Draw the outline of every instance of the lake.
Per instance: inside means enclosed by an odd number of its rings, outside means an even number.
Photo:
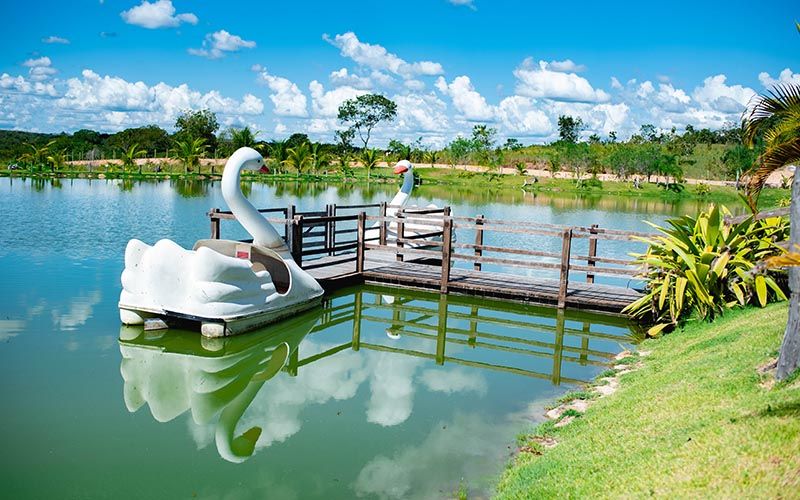
[[[137,183],[85,179],[44,181],[1,178],[0,203],[6,226],[0,247],[0,395],[4,403],[0,478],[7,498],[451,498],[460,489],[478,496],[487,494],[515,447],[515,436],[540,421],[543,407],[575,384],[593,379],[608,359],[632,341],[630,327],[624,319],[459,297],[368,286],[342,290],[327,298],[321,308],[248,335],[213,341],[187,331],[150,332],[120,326],[117,308],[124,247],[132,236],[150,243],[166,237],[186,246],[209,235],[208,208],[225,206],[216,184],[179,182]],[[647,230],[642,220],[657,221],[692,208],[653,200],[564,197],[423,186],[414,192],[416,204],[451,204],[455,213],[569,224],[595,223],[618,229]],[[294,205],[308,210],[329,203],[350,204],[388,200],[397,186],[251,185],[247,191],[257,207]],[[223,237],[247,236],[232,223],[223,227]],[[632,249],[620,246],[611,253],[623,255]]]

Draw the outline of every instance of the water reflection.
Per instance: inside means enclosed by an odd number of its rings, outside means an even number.
[[[291,352],[295,351],[300,341],[316,323],[319,313],[312,312],[282,323],[280,328],[227,339],[206,339],[189,332],[160,332],[154,335],[139,328],[123,327],[120,334],[121,370],[124,381],[124,400],[129,411],[134,412],[146,403],[157,422],[168,422],[189,410],[196,425],[214,425],[216,446],[220,456],[231,462],[242,462],[252,455],[262,430],[259,426],[253,426],[236,435],[235,429],[245,411],[266,381],[274,377],[285,364]]]
[[[166,331],[155,334],[132,328],[122,328],[120,343],[125,404],[133,413],[146,403],[157,422],[168,422],[190,410],[190,434],[200,449],[214,441],[220,455],[228,461],[243,461],[259,450],[284,441],[302,430],[304,412],[327,403],[361,398],[366,423],[391,428],[408,422],[414,412],[415,400],[425,393],[447,398],[468,395],[473,402],[494,397],[490,374],[497,373],[546,381],[551,384],[587,382],[619,349],[619,343],[629,341],[627,322],[622,318],[559,312],[542,308],[420,293],[410,293],[376,287],[366,287],[340,293],[327,299],[324,308],[252,334],[226,339],[205,339],[192,332]],[[410,460],[406,452],[390,457],[383,455],[369,462],[357,481],[359,491],[377,493],[376,481],[388,474],[387,464]],[[450,425],[460,424],[467,435],[488,422],[482,412],[454,417]],[[432,433],[424,447],[444,448],[435,455],[451,454],[453,448]],[[485,436],[495,435],[487,424]],[[285,343],[285,352],[275,349]]]

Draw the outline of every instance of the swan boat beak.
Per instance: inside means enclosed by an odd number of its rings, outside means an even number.
[[[269,168],[265,165],[263,165],[259,170],[260,173],[267,174],[270,172]]]
[[[398,174],[396,175],[402,174],[408,171],[408,167],[407,166],[398,164],[394,168],[394,174]]]

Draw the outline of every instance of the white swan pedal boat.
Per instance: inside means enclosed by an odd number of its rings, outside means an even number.
[[[174,242],[164,239],[151,246],[136,239],[130,240],[125,251],[125,268],[121,276],[122,290],[119,303],[120,319],[125,325],[140,325],[150,318],[161,318],[167,325],[175,321],[200,323],[200,332],[207,337],[219,337],[239,334],[279,320],[318,305],[324,292],[315,279],[295,263],[286,244],[271,225],[243,195],[240,187],[241,171],[245,169],[258,170],[264,167],[264,159],[252,148],[240,148],[229,158],[224,169],[221,186],[223,197],[239,222],[253,238],[253,243],[210,239],[197,241],[192,250],[184,249]]]

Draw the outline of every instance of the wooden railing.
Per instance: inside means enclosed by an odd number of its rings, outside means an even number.
[[[597,275],[634,278],[641,272],[639,266],[633,259],[620,259],[598,255],[598,241],[603,240],[629,241],[636,236],[652,236],[648,233],[607,229],[593,225],[588,227],[489,219],[483,216],[473,217],[456,217],[447,215],[407,214],[402,217],[371,216],[361,213],[358,221],[359,235],[356,267],[358,272],[364,271],[365,250],[377,250],[396,253],[400,262],[406,254],[441,259],[440,293],[446,294],[450,285],[452,265],[454,261],[472,262],[474,271],[481,271],[484,264],[546,270],[559,273],[558,308],[565,308],[571,272],[586,272],[586,282],[593,284]],[[484,244],[486,232],[492,232],[539,236],[561,239],[561,252]],[[396,245],[370,243],[364,236],[368,221],[376,221],[383,225],[394,222],[399,227]],[[427,239],[427,234],[420,238],[403,237],[402,226],[409,223],[418,225],[442,227],[441,231],[432,234],[441,235],[441,240]],[[469,243],[454,241],[453,235],[456,229],[475,231],[475,243]],[[588,239],[588,251],[586,255],[573,252],[574,239]],[[486,252],[511,255],[515,257],[487,256]],[[558,262],[526,259],[518,257],[529,257],[551,259]],[[462,252],[464,248],[473,252]]]

